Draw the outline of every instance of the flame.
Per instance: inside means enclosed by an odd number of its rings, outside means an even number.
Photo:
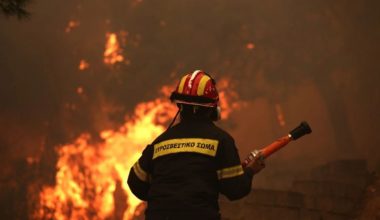
[[[233,110],[240,109],[245,103],[241,101],[238,101],[239,98],[237,93],[234,91],[234,87],[228,79],[221,79],[220,81],[219,79],[217,86],[218,86],[219,94],[219,105],[221,109],[221,119],[227,119],[232,112]]]
[[[65,29],[66,34],[67,33],[70,33],[72,30],[80,25],[80,22],[75,20],[70,20],[72,21],[69,21]]]
[[[86,60],[82,59],[81,59],[79,64],[78,69],[82,71],[88,69],[90,65],[89,64]]]
[[[104,60],[103,58],[104,63],[108,65],[112,65],[116,63],[124,61],[124,58],[121,53],[122,53],[122,50],[116,34],[114,33],[107,33],[106,36],[107,39],[106,42],[104,54]]]
[[[121,187],[127,196],[125,201],[118,201],[127,204],[128,208],[124,213],[124,219],[132,219],[136,208],[141,202],[130,191],[126,182],[130,169],[135,161],[139,158],[144,147],[165,130],[164,124],[174,115],[176,110],[174,105],[167,101],[157,100],[139,104],[136,108],[133,116],[125,124],[115,131],[109,130],[100,132],[100,136],[104,142],[94,144],[89,134],[83,134],[72,144],[68,144],[58,148],[59,159],[57,163],[56,184],[55,186],[44,187],[40,194],[40,208],[37,214],[37,218],[50,219],[105,219],[113,214],[115,205],[114,194],[117,181],[121,182]]]
[[[130,169],[141,155],[142,150],[166,129],[166,125],[176,113],[177,109],[167,98],[158,98],[154,100],[138,104],[132,115],[126,118],[126,122],[116,130],[105,130],[100,132],[101,142],[94,141],[89,134],[83,133],[73,143],[64,145],[57,148],[59,158],[56,165],[57,170],[55,186],[44,186],[39,194],[39,206],[34,215],[34,219],[50,219],[65,220],[69,219],[98,220],[115,218],[116,213],[121,213],[122,219],[129,220],[141,214],[145,208],[145,204],[132,194],[126,182]],[[225,92],[226,88],[230,87],[228,80],[221,80],[220,87],[222,109],[226,112],[223,117],[227,117],[233,109],[234,104],[230,103],[228,94],[233,94],[233,91]],[[160,91],[167,95],[174,87],[164,86]]]

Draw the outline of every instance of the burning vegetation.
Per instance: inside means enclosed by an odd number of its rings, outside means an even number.
[[[56,186],[45,186],[40,193],[40,206],[35,214],[35,218],[40,219],[106,219],[118,213],[122,213],[123,219],[132,219],[140,202],[130,191],[126,183],[129,171],[133,164],[139,157],[144,147],[152,141],[157,136],[164,131],[166,122],[172,118],[176,110],[172,104],[157,98],[156,100],[139,104],[136,108],[133,116],[122,126],[116,130],[110,130],[102,131],[100,135],[103,141],[99,142],[94,142],[89,134],[83,134],[73,143],[58,147],[57,150],[59,157],[57,164],[56,182]],[[120,201],[120,197],[125,199]]]
[[[38,206],[32,216],[36,219],[56,219],[60,220],[73,219],[96,219],[100,220],[111,218],[129,220],[139,215],[144,208],[144,204],[131,193],[126,182],[131,167],[140,156],[143,149],[165,130],[168,123],[174,116],[177,110],[176,106],[169,101],[167,97],[174,88],[171,86],[164,86],[161,91],[165,97],[141,103],[136,106],[132,115],[127,117],[125,123],[117,129],[111,130],[104,130],[99,133],[101,140],[95,140],[89,133],[83,133],[72,143],[56,147],[58,158],[56,165],[55,186],[43,186],[39,193]],[[237,100],[238,95],[231,90],[231,82],[227,79],[221,79],[218,85],[220,92],[220,104],[222,111],[222,118],[226,119],[234,109],[239,108],[240,104]],[[117,39],[117,35],[113,33],[107,33],[106,47],[104,53],[104,64],[111,66],[124,60],[121,47]],[[87,69],[90,65],[84,60],[80,60],[79,70]],[[81,86],[76,89],[77,94],[81,95],[85,90]],[[230,89],[229,94],[225,92]]]
[[[116,215],[123,216],[123,220],[128,220],[141,213],[141,209],[135,209],[141,206],[141,201],[131,193],[126,182],[131,167],[140,156],[143,149],[165,130],[167,124],[176,113],[177,107],[165,99],[157,99],[137,105],[133,115],[119,128],[115,130],[107,130],[100,132],[101,142],[94,141],[89,134],[83,134],[72,143],[57,147],[57,152],[59,157],[56,165],[57,171],[55,179],[55,186],[44,186],[39,195],[39,206],[34,215],[35,219],[106,219]],[[226,118],[239,104],[231,105],[234,100],[229,100],[223,90],[227,88],[228,82],[226,79],[221,86],[221,108],[224,113],[222,117]]]
[[[167,85],[183,73],[199,68],[216,74],[223,119],[234,117],[233,121],[228,121],[243,152],[257,144],[266,143],[301,118],[310,120],[321,138],[311,137],[310,146],[298,152],[288,149],[290,153],[278,156],[278,166],[269,168],[277,175],[286,168],[292,172],[302,164],[310,164],[332,159],[345,153],[371,159],[373,164],[379,163],[378,148],[379,137],[375,126],[379,124],[379,94],[376,37],[379,33],[377,5],[368,8],[367,1],[352,3],[345,1],[306,2],[273,0],[267,1],[220,1],[217,6],[209,1],[197,2],[168,0],[160,3],[138,0],[122,1],[83,2],[71,1],[33,3],[36,7],[31,10],[31,19],[26,22],[14,23],[11,19],[0,22],[5,31],[1,34],[4,50],[0,51],[1,61],[0,97],[2,101],[0,120],[2,125],[0,132],[2,178],[0,182],[2,190],[2,219],[37,219],[130,219],[142,213],[144,205],[131,194],[125,182],[129,169],[139,156],[142,149],[164,130],[177,109],[166,100],[173,88]],[[23,16],[29,14],[24,9],[26,1],[14,8],[10,0],[0,1],[3,14]],[[152,100],[160,86],[165,97]],[[245,106],[249,107],[235,116],[231,112]],[[271,182],[269,176],[264,182],[267,187]]]

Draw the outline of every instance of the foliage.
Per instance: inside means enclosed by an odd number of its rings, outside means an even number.
[[[4,15],[8,17],[11,16],[16,16],[20,19],[24,18],[28,18],[30,15],[31,14],[27,11],[26,7],[30,2],[30,0],[0,0],[0,5],[1,11]]]

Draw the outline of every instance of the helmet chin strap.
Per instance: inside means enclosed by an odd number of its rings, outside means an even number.
[[[221,119],[221,108],[218,106],[216,106],[213,110],[211,114],[211,117],[212,121],[217,121]]]
[[[221,119],[221,110],[220,106],[218,106],[216,107],[217,115],[217,120],[216,121]]]
[[[180,110],[179,108],[175,116],[169,125],[166,130],[167,131],[171,128],[176,120],[177,116],[178,117]]]

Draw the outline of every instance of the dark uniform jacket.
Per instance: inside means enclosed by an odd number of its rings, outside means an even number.
[[[218,200],[218,194],[221,193],[231,200],[239,199],[250,193],[253,174],[250,169],[243,170],[233,138],[227,133],[215,125],[212,121],[192,120],[181,120],[181,122],[159,136],[152,144],[147,146],[139,159],[131,169],[128,180],[131,191],[139,198],[148,202],[146,213],[146,219],[220,219]]]

